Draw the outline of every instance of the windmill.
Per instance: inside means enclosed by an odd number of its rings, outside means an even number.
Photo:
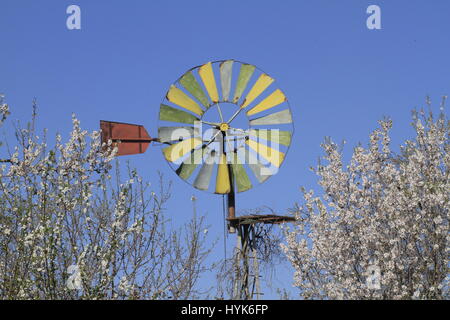
[[[226,196],[228,232],[237,234],[238,242],[236,260],[240,270],[236,276],[234,298],[241,299],[251,299],[255,292],[249,288],[258,287],[258,276],[255,249],[254,225],[262,223],[275,224],[292,221],[292,217],[273,215],[258,215],[236,216],[235,195],[249,190],[256,186],[265,182],[273,175],[277,173],[284,160],[292,140],[293,122],[289,104],[285,95],[277,86],[273,78],[253,65],[233,60],[223,60],[207,63],[189,70],[170,86],[160,106],[159,113],[158,138],[151,138],[145,128],[141,125],[107,121],[100,121],[103,142],[110,140],[118,147],[118,155],[143,154],[152,142],[160,143],[164,157],[170,166],[182,180],[199,190]],[[253,284],[249,279],[251,275],[250,258],[254,255]]]

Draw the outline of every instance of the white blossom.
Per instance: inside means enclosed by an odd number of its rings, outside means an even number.
[[[298,287],[303,298],[360,299],[449,299],[449,271],[448,250],[449,246],[450,170],[449,121],[443,112],[435,119],[431,112],[413,113],[413,124],[416,134],[415,140],[408,140],[401,146],[398,154],[391,150],[389,132],[393,122],[387,119],[380,122],[380,128],[371,133],[369,146],[365,148],[360,145],[355,147],[348,165],[344,164],[342,151],[330,139],[324,143],[325,157],[314,170],[319,177],[319,183],[324,193],[316,196],[312,191],[304,191],[304,202],[294,209],[297,222],[295,229],[286,229],[286,243],[281,246],[295,269],[294,285]],[[365,285],[367,278],[366,271],[374,259],[379,267],[381,284],[379,291]]]
[[[117,147],[109,143],[102,146],[99,130],[91,133],[81,129],[79,120],[73,114],[72,129],[66,142],[61,134],[57,134],[54,146],[47,144],[45,133],[39,138],[34,131],[34,117],[30,124],[16,132],[17,146],[10,145],[11,152],[0,168],[0,280],[0,299],[161,299],[169,286],[174,288],[172,295],[181,299],[194,297],[197,293],[196,284],[200,273],[205,271],[203,264],[209,251],[204,245],[203,224],[199,219],[181,231],[168,228],[168,220],[164,215],[164,207],[170,196],[170,190],[161,179],[159,192],[150,194],[149,186],[135,170],[129,172],[127,181],[121,178],[122,165],[116,160]],[[10,111],[0,95],[0,125],[5,120]]]

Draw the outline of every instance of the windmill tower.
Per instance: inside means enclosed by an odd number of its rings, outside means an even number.
[[[293,123],[289,104],[285,95],[278,87],[273,78],[253,65],[233,60],[224,60],[207,63],[190,69],[170,86],[160,106],[158,130],[158,138],[151,138],[143,126],[109,121],[100,121],[103,142],[110,140],[118,146],[118,155],[126,155],[144,153],[151,142],[159,142],[162,147],[162,153],[169,165],[182,180],[199,190],[226,196],[228,233],[237,233],[236,277],[233,297],[239,299],[252,299],[259,285],[258,263],[256,249],[255,224],[275,224],[293,221],[292,217],[269,215],[236,216],[236,193],[242,193],[266,181],[277,172],[284,161],[292,139]]]

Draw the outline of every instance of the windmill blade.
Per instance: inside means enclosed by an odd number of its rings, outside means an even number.
[[[215,157],[215,152],[211,151],[206,158],[193,184],[194,187],[200,190],[208,190],[213,170],[214,164],[213,158]]]
[[[260,156],[261,156],[276,167],[280,167],[281,163],[285,160],[284,159],[285,154],[282,152],[267,146],[263,143],[259,143],[251,139],[250,139],[246,141],[246,144],[252,149]]]
[[[292,123],[292,117],[289,109],[286,109],[266,116],[254,119],[249,121],[250,125],[266,125],[283,124],[287,124]]]
[[[193,100],[186,94],[180,89],[173,85],[172,84],[167,94],[167,100],[200,116],[202,116],[204,112],[197,103]]]
[[[177,175],[184,180],[190,179],[189,178],[198,166],[202,161],[203,150],[204,149],[200,148],[199,149],[195,149],[188,158],[184,160],[184,161],[176,171]]]
[[[247,116],[251,116],[276,106],[286,101],[287,100],[283,92],[279,89],[277,89],[257,105],[248,111],[247,112]]]
[[[212,102],[216,104],[219,100],[219,98],[216,83],[212,66],[211,62],[208,62],[199,68],[198,72],[207,90]]]
[[[191,151],[197,147],[202,144],[202,140],[198,138],[189,138],[191,139],[184,140],[178,143],[172,145],[164,149],[163,148],[163,153],[166,159],[170,162],[175,162],[181,158],[187,153]]]
[[[271,175],[266,173],[269,173],[269,169],[265,167],[262,163],[247,150],[243,147],[240,147],[237,152],[238,156],[242,159],[244,159],[244,162],[247,163],[259,183],[262,183],[266,181]]]
[[[158,130],[158,135],[160,143],[175,141],[175,140],[191,138],[199,136],[199,128],[184,126],[181,126],[177,127],[159,127]]]
[[[234,60],[229,60],[222,62],[220,65],[220,73],[222,92],[222,98],[224,101],[228,101],[231,88],[232,68]]]
[[[247,64],[241,64],[241,66],[239,76],[237,82],[234,97],[232,102],[237,103],[242,95],[249,81],[255,70],[255,66]]]
[[[273,142],[287,146],[291,145],[291,140],[292,134],[290,131],[286,131],[275,129],[251,129],[250,131],[250,135],[251,135],[258,138],[258,140],[261,139]]]
[[[167,121],[176,122],[180,123],[193,124],[197,121],[200,121],[200,119],[196,117],[191,114],[181,110],[162,104],[161,104],[160,108],[160,112],[159,116],[160,120]]]
[[[219,162],[218,167],[216,182],[216,186],[215,193],[218,194],[226,194],[230,192],[231,188],[229,170],[227,162],[226,155],[223,153],[221,153]]]
[[[258,97],[269,85],[273,83],[274,79],[269,76],[266,74],[261,74],[260,76],[250,91],[247,95],[241,107],[241,108],[245,108],[246,107]]]
[[[246,191],[252,188],[252,184],[243,165],[240,160],[237,153],[233,152],[235,153],[232,154],[233,158],[231,166],[233,180],[237,188],[237,191],[240,192]]]
[[[202,105],[206,108],[208,108],[210,104],[206,95],[202,88],[192,73],[193,72],[187,72],[179,81],[181,85],[199,101],[200,101]]]

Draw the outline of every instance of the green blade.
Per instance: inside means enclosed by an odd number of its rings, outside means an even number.
[[[287,146],[291,145],[291,140],[292,134],[290,131],[286,131],[274,129],[251,129],[250,131],[250,135],[257,137],[258,139],[262,139],[270,141]]]
[[[210,106],[208,99],[205,94],[205,93],[200,85],[197,81],[194,76],[191,72],[187,72],[180,80],[180,84],[190,93],[198,100],[202,103],[203,106],[208,107]]]
[[[268,125],[281,124],[285,124],[292,123],[292,117],[290,112],[291,111],[287,109],[269,115],[251,120],[249,121],[250,125]]]
[[[255,66],[247,64],[242,64],[240,70],[239,76],[237,82],[234,97],[232,102],[237,103],[242,95],[252,75],[255,70]]]
[[[252,188],[252,185],[244,167],[239,159],[237,153],[233,153],[233,161],[231,165],[231,169],[233,177],[233,181],[237,187],[237,191],[240,192],[246,191]]]
[[[181,110],[162,104],[161,103],[160,112],[160,120],[167,121],[176,122],[181,123],[194,124],[195,121],[199,121],[199,118],[196,117],[191,114]]]

